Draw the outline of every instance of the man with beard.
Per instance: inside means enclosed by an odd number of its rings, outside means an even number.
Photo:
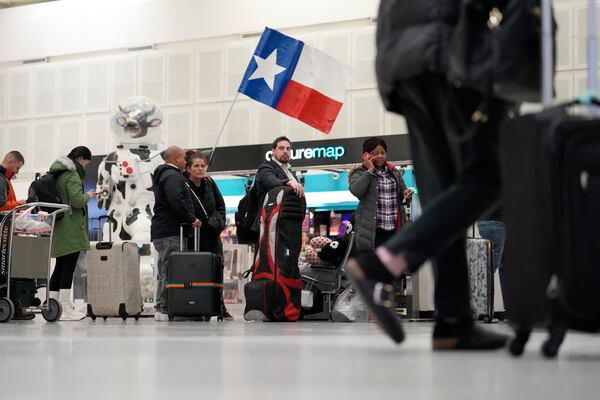
[[[280,136],[274,140],[272,147],[272,156],[271,160],[263,162],[258,168],[256,177],[257,191],[259,201],[258,204],[261,205],[265,195],[272,189],[278,186],[290,186],[299,197],[304,197],[304,189],[289,163],[291,156],[291,142],[286,136]]]

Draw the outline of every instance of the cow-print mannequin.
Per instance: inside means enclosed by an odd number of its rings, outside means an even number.
[[[98,192],[101,193],[98,206],[106,210],[117,222],[113,227],[113,239],[131,240],[141,244],[150,243],[150,226],[153,213],[154,199],[152,178],[154,170],[164,162],[158,150],[158,146],[162,133],[161,125],[163,118],[161,110],[150,100],[141,96],[136,96],[126,100],[118,106],[118,110],[111,120],[111,128],[117,143],[117,149],[107,155],[100,165],[98,172]],[[105,226],[105,234],[109,227]]]

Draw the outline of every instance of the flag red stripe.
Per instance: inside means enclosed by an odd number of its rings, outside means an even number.
[[[291,80],[287,86],[276,108],[279,111],[289,116],[297,119],[325,133],[330,132],[343,104],[326,96],[319,92],[311,88]]]

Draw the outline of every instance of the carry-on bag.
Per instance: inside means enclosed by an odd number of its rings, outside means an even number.
[[[344,290],[336,299],[332,310],[331,317],[332,321],[337,322],[367,322],[369,313],[366,305],[358,293],[352,286],[348,286]]]
[[[468,270],[471,299],[471,304],[474,319],[481,320],[485,322],[492,322],[494,311],[494,275],[493,252],[492,241],[480,238],[468,237],[466,243],[466,251]]]
[[[507,287],[503,288],[507,295],[505,301],[508,317],[517,332],[509,348],[514,355],[521,355],[534,325],[546,326],[550,334],[541,349],[548,358],[556,355],[568,328],[597,333],[600,328],[600,270],[598,266],[597,250],[600,246],[600,121],[593,113],[575,114],[574,106],[600,104],[594,96],[586,96],[566,104],[562,104],[508,121],[501,130],[500,156],[503,185],[503,202],[505,209],[506,241],[504,264]],[[543,0],[544,42],[543,64],[546,69],[544,83],[544,103],[548,107],[551,90],[548,68],[552,55],[550,0]],[[591,46],[588,63],[590,78],[595,82],[596,70],[595,46]],[[588,12],[590,18],[589,31],[595,32],[595,4]]]
[[[269,191],[265,197],[260,213],[260,233],[257,245],[254,263],[252,269],[252,280],[244,286],[246,305],[244,316],[246,320],[290,321],[296,321],[300,315],[302,282],[298,266],[298,260],[301,248],[302,223],[305,216],[305,199],[297,196],[290,187],[280,186]]]
[[[97,242],[86,255],[87,275],[87,314],[94,320],[98,317],[106,318],[115,316],[119,316],[124,320],[132,316],[137,320],[142,310],[142,305],[140,281],[140,260],[137,243],[127,242],[112,243],[112,228],[108,228],[109,237],[107,242],[101,241]],[[115,223],[111,216],[100,216],[99,220],[106,219],[108,223]]]
[[[200,252],[200,228],[194,228],[193,251],[187,251],[185,229],[190,224],[181,224],[180,231],[180,251],[171,253],[168,261],[167,284],[167,313],[170,321],[176,316],[198,318],[208,321],[215,315],[219,321],[223,320],[222,296],[223,288],[223,260],[220,255],[208,252]]]

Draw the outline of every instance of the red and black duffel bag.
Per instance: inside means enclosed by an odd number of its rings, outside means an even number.
[[[283,321],[295,321],[300,317],[302,281],[299,273],[298,262],[301,248],[302,226],[305,215],[305,199],[297,196],[290,187],[282,186],[270,190],[265,197],[260,213],[259,222],[260,232],[252,271],[252,280],[245,285],[246,306],[244,316],[246,320]]]

